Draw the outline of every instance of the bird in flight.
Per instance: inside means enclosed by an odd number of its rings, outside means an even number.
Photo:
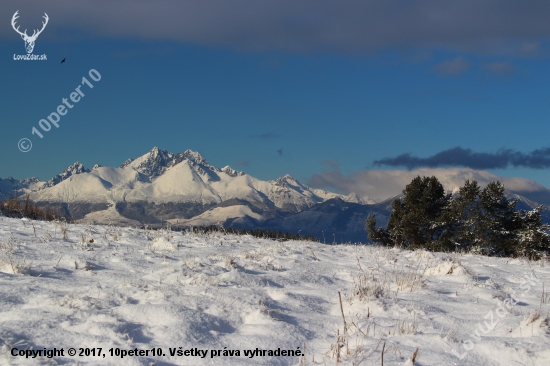
[[[61,64],[65,62],[66,60],[66,58],[64,58],[61,62]]]

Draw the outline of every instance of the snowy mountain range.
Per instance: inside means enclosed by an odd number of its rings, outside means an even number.
[[[391,211],[391,199],[380,203],[351,194],[346,196],[310,187],[301,183],[289,175],[270,181],[263,181],[227,166],[221,169],[211,165],[199,152],[189,150],[176,154],[154,147],[151,151],[140,157],[126,160],[120,167],[104,167],[96,164],[90,171],[77,161],[61,173],[44,183],[35,177],[19,181],[12,178],[0,179],[0,195],[5,196],[16,190],[21,194],[29,193],[31,199],[40,205],[58,207],[75,221],[93,223],[109,223],[119,225],[159,225],[168,222],[175,226],[203,226],[220,224],[240,228],[260,228],[312,235],[326,242],[354,242],[367,240],[363,222],[370,213],[376,213],[380,224],[384,225]],[[513,196],[520,199],[521,208],[533,207],[536,203],[517,195]]]
[[[189,150],[176,154],[154,147],[149,153],[135,159],[128,159],[119,168],[96,165],[90,170],[77,161],[47,182],[42,182],[35,178],[18,181],[11,178],[0,180],[0,193],[6,195],[15,190],[21,194],[29,193],[32,200],[41,205],[57,206],[73,219],[82,222],[89,222],[134,225],[170,223],[180,226],[202,226],[222,223],[242,227],[257,227],[268,220],[279,220],[290,215],[302,212],[333,199],[360,205],[373,202],[353,195],[345,196],[310,187],[301,183],[289,175],[270,181],[263,181],[229,167],[219,168],[213,166],[198,152]]]

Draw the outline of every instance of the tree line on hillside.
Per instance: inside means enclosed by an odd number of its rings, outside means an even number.
[[[29,194],[27,194],[22,198],[17,196],[17,192],[15,194],[11,194],[4,199],[0,196],[0,214],[7,217],[18,218],[27,218],[35,220],[43,220],[47,221],[62,220],[69,220],[59,209],[55,210],[50,207],[42,208],[38,206],[30,199]]]
[[[294,234],[287,232],[259,229],[240,229],[229,227],[222,227],[214,225],[204,226],[188,228],[183,228],[182,231],[191,231],[195,233],[222,232],[229,234],[242,235],[250,235],[258,238],[267,239],[272,239],[280,241],[288,241],[292,240],[297,241],[309,241],[318,242],[317,238],[311,235],[306,235]]]
[[[530,258],[547,257],[550,253],[550,226],[542,222],[543,205],[530,210],[515,210],[519,199],[508,199],[505,195],[505,188],[499,181],[491,182],[482,190],[476,181],[466,181],[456,194],[446,194],[444,187],[436,177],[423,177],[417,176],[403,191],[403,197],[395,199],[392,203],[392,211],[386,228],[376,227],[376,215],[370,215],[365,222],[369,240],[378,244],[422,248],[435,251],[464,250],[488,255],[511,256],[526,256]]]

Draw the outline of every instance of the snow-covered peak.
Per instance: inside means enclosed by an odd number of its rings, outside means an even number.
[[[124,168],[134,161],[134,159],[132,158],[128,158],[130,159],[127,159],[124,163],[120,165],[120,168]]]
[[[30,177],[32,178],[27,178],[20,181],[21,184],[26,185],[30,185],[38,183],[40,183],[40,181],[38,177]]]
[[[40,189],[45,183],[41,181],[36,177],[27,178],[22,180],[17,180],[11,177],[4,179],[0,179],[0,197],[8,195],[17,193],[13,191],[18,190],[17,195],[23,194],[27,192]]]
[[[170,167],[176,164],[175,155],[165,150],[162,150],[155,146],[152,150],[139,158],[126,160],[121,166],[121,168],[125,168],[129,167],[147,176],[151,179],[156,178],[161,175]]]
[[[368,197],[361,197],[357,195],[358,194],[352,192],[346,196],[342,197],[343,200],[347,202],[363,204],[376,204],[377,202]]]
[[[334,198],[338,198],[344,201],[353,203],[366,204],[372,204],[377,203],[368,197],[360,197],[353,193],[345,196],[320,189],[314,189],[306,185],[299,182],[299,181],[289,174],[284,175],[284,176],[269,182],[275,185],[280,187],[297,191],[301,193],[309,192],[314,195],[321,199],[318,201],[326,200]]]
[[[225,166],[225,167],[221,169],[221,171],[232,177],[235,177],[239,175],[241,175],[243,174],[233,169],[229,166]]]
[[[128,159],[119,167],[124,168],[129,167],[147,176],[153,180],[165,173],[168,169],[186,160],[192,165],[201,165],[219,171],[219,169],[210,166],[204,157],[198,152],[187,150],[183,153],[176,154],[160,149],[156,146],[150,151],[144,155],[135,159]]]
[[[58,184],[72,176],[77,174],[88,173],[91,171],[87,169],[78,161],[66,168],[64,172],[55,176],[45,183],[42,188],[52,187]]]
[[[300,183],[293,177],[289,174],[287,174],[282,177],[276,179],[270,182],[277,186],[290,188],[291,187],[293,188],[298,187],[302,187],[302,184]]]
[[[81,163],[77,161],[66,169],[64,173],[78,174],[86,172],[89,172]]]
[[[209,164],[202,154],[199,153],[188,149],[182,155],[181,153],[182,157],[196,164],[200,165],[209,166]]]

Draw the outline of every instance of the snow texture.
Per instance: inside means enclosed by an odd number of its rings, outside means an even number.
[[[193,233],[23,220],[0,217],[0,364],[12,365],[101,364],[142,365],[322,365],[339,363],[343,365],[381,365],[381,348],[385,348],[384,365],[413,365],[413,354],[417,351],[414,365],[547,365],[550,358],[550,337],[548,324],[550,265],[548,261],[530,262],[523,259],[491,258],[474,255],[435,253],[368,246],[330,245],[301,241],[280,242],[245,236],[227,235],[223,232]],[[64,348],[65,356],[31,359],[11,356],[11,349],[41,350]],[[109,348],[125,350],[162,348],[164,356],[142,356],[110,357]],[[299,350],[306,356],[244,356],[244,350]],[[69,357],[66,352],[70,348],[101,348],[105,358],[95,356]],[[180,350],[206,351],[206,357],[169,355]],[[224,356],[224,351],[239,350],[240,355]]]

